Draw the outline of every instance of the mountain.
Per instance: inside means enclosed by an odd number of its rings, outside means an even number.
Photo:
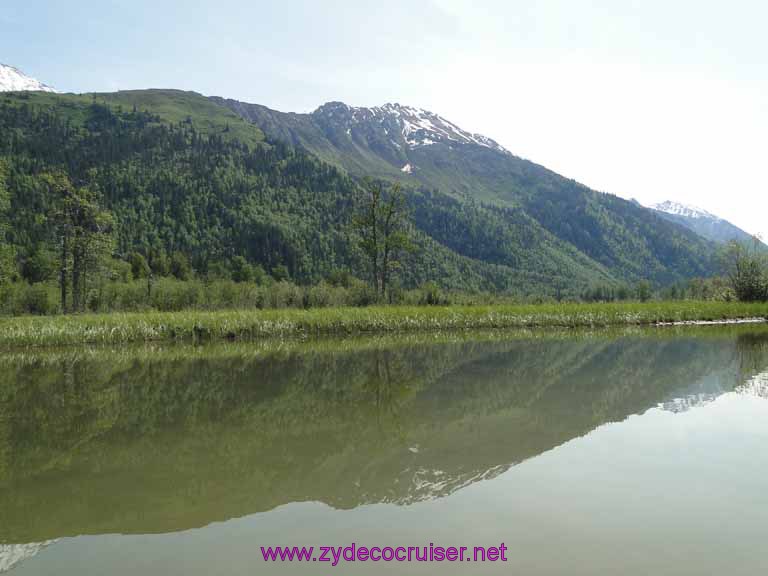
[[[21,275],[30,282],[45,279],[56,244],[51,216],[56,196],[45,174],[63,170],[72,182],[95,189],[115,220],[116,254],[123,259],[136,252],[160,259],[180,252],[201,275],[227,265],[239,255],[269,271],[282,264],[297,283],[313,283],[341,269],[363,278],[368,274],[349,234],[355,199],[361,194],[360,177],[373,175],[406,183],[417,251],[406,256],[398,276],[405,288],[433,280],[446,289],[501,292],[535,296],[577,296],[593,286],[616,286],[646,278],[659,285],[713,273],[713,245],[686,228],[669,222],[655,212],[610,195],[599,193],[513,155],[491,139],[465,131],[434,113],[394,104],[372,109],[355,109],[339,103],[327,104],[311,115],[278,113],[265,108],[174,90],[144,90],[100,94],[6,93],[0,96],[0,193],[9,192],[6,234]]]
[[[54,89],[42,83],[37,80],[26,75],[16,68],[11,66],[0,63],[0,92],[13,91],[32,91],[55,92]]]
[[[41,279],[38,271],[55,250],[54,228],[47,217],[56,201],[45,173],[63,169],[72,181],[99,190],[104,205],[116,219],[116,253],[125,259],[134,251],[160,258],[177,252],[186,255],[201,275],[239,255],[270,270],[281,264],[288,268],[291,278],[301,283],[315,282],[342,268],[364,278],[367,272],[349,237],[354,198],[361,193],[357,180],[303,150],[266,137],[259,128],[199,94],[170,90],[149,90],[86,95],[35,93],[8,93],[0,96],[0,188],[10,192],[7,236],[13,246],[21,273],[29,282]],[[418,250],[407,256],[398,278],[408,288],[431,280],[448,289],[526,294],[577,295],[592,284],[617,284],[617,280],[606,268],[538,227],[520,210],[464,204],[440,192],[415,190],[408,196],[417,219],[413,238]]]
[[[667,201],[649,206],[670,221],[680,224],[692,230],[701,236],[716,243],[724,243],[734,240],[741,242],[752,242],[753,236],[735,225],[701,208],[672,201]]]
[[[613,195],[600,193],[527,160],[517,157],[491,139],[462,129],[439,115],[414,107],[392,104],[370,108],[352,107],[340,102],[324,104],[310,114],[283,113],[256,104],[213,98],[255,124],[269,136],[303,148],[356,176],[388,178],[449,195],[461,203],[474,202],[490,207],[516,210],[526,218],[526,229],[541,231],[576,249],[593,261],[607,268],[617,280],[630,281],[647,278],[661,285],[691,276],[705,276],[712,273],[714,247],[691,230],[668,221],[657,213]]]

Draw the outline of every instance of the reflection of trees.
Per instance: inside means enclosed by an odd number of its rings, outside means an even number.
[[[737,338],[737,348],[739,359],[740,374],[743,382],[736,390],[741,393],[768,399],[768,338],[760,333],[744,333]]]
[[[144,532],[177,530],[268,509],[292,501],[320,500],[341,508],[372,502],[406,502],[443,496],[469,483],[495,474],[608,422],[643,411],[706,375],[738,373],[737,369],[768,364],[765,336],[736,338],[730,333],[706,332],[710,337],[534,338],[504,341],[442,343],[416,342],[409,348],[392,343],[354,348],[290,349],[255,355],[246,347],[226,354],[128,355],[70,354],[49,361],[45,355],[0,361],[0,454],[5,467],[0,469],[0,541],[32,541],[85,532]],[[730,390],[742,380],[734,377],[722,385]]]
[[[0,395],[0,478],[5,478],[9,477],[11,473],[10,434],[10,417],[7,409],[3,406],[4,401]]]
[[[768,370],[768,335],[762,332],[746,333],[739,334],[736,340],[736,347],[742,379],[746,380],[755,375]]]

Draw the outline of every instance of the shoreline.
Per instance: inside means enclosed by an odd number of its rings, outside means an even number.
[[[653,325],[660,327],[671,326],[701,326],[724,325],[758,324],[768,323],[768,318],[762,317],[755,317],[753,318],[743,318],[714,320],[696,320],[664,322],[659,322]]]
[[[538,328],[597,328],[617,326],[660,326],[759,323],[768,321],[768,303],[751,304],[710,302],[661,302],[631,303],[415,307],[393,306],[387,307],[201,311],[143,312],[0,318],[0,350],[10,348],[86,344],[118,344],[134,342],[179,341],[199,343],[219,340],[230,341],[246,341],[274,337],[343,336],[359,334],[387,334],[444,330]]]

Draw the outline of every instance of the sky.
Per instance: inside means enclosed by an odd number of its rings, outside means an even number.
[[[768,187],[765,176],[768,129],[768,1],[649,0],[377,0],[183,0],[1,0],[0,5],[0,60],[62,91],[80,92],[163,87],[186,89],[262,104],[283,111],[307,112],[328,101],[342,101],[358,107],[394,102],[430,109],[467,130],[487,135],[515,153],[601,191],[649,203],[671,200],[700,206],[768,239]]]

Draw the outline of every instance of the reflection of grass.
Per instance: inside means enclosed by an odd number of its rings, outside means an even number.
[[[128,344],[105,343],[67,346],[8,347],[0,355],[0,370],[7,365],[34,365],[57,364],[64,362],[109,360],[115,363],[150,360],[174,361],[178,360],[253,359],[278,358],[301,353],[323,354],[356,353],[379,349],[409,349],[417,346],[474,343],[544,340],[550,341],[565,340],[570,341],[581,340],[606,341],[624,337],[661,340],[689,337],[700,339],[725,339],[746,336],[768,336],[768,323],[762,324],[735,324],[704,326],[684,325],[658,327],[654,326],[613,326],[590,328],[578,327],[574,328],[550,327],[418,331],[414,332],[346,335],[326,334],[313,337],[292,336],[286,337],[271,337],[247,341],[213,340],[202,345],[182,340],[138,341]]]
[[[660,322],[731,319],[760,317],[768,319],[768,304],[749,304],[698,302],[676,302],[670,303],[575,304],[420,307],[333,308],[304,310],[257,310],[202,312],[193,311],[96,314],[50,317],[19,317],[0,320],[0,346],[38,346],[83,343],[115,343],[172,340],[199,342],[214,339],[247,340],[272,337],[301,337],[315,335],[336,335],[439,331],[477,329],[496,329],[552,327],[596,327],[652,325]]]

